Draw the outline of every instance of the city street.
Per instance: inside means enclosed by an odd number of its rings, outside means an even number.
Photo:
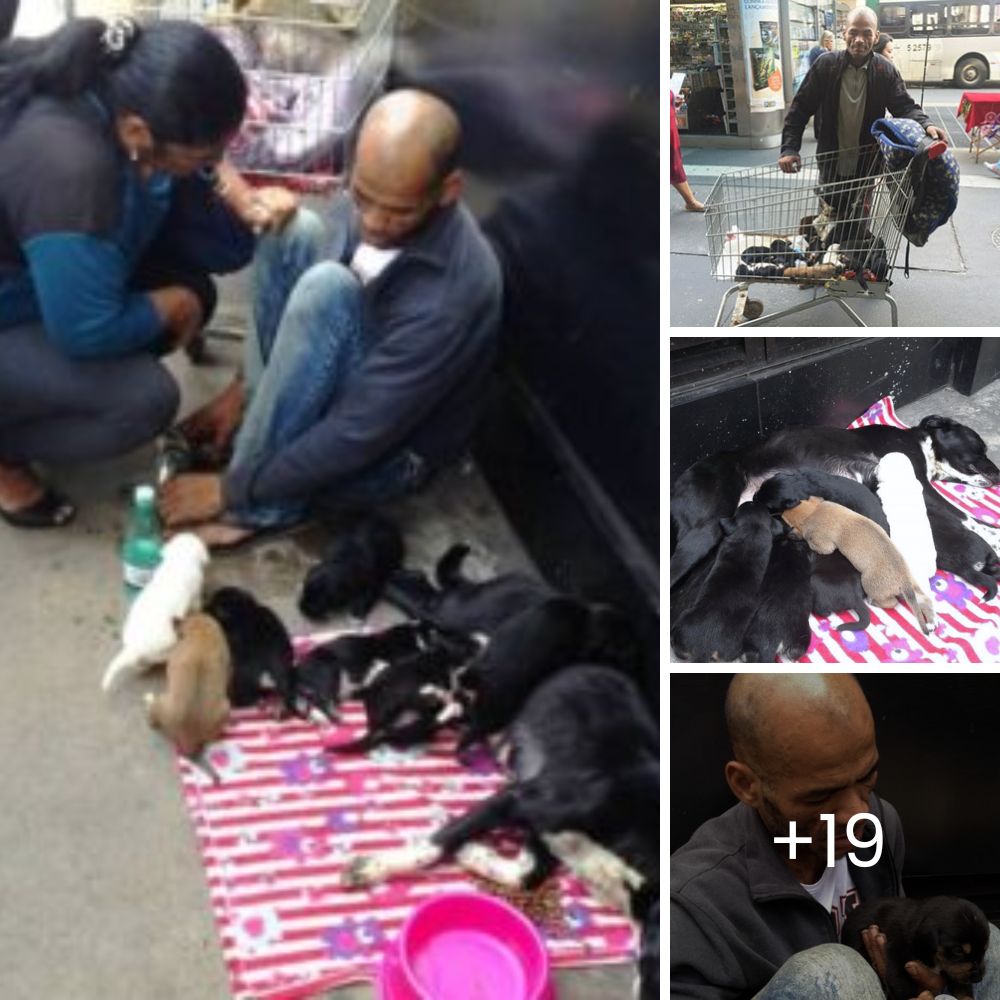
[[[906,243],[901,244],[891,292],[899,305],[899,326],[958,327],[993,326],[996,322],[996,284],[1000,266],[1000,179],[988,171],[983,163],[998,161],[1000,149],[982,153],[978,164],[974,162],[962,123],[955,115],[963,90],[950,86],[927,86],[922,104],[932,122],[946,129],[961,170],[959,204],[950,221],[935,232],[924,247],[910,249],[910,278],[902,274]],[[669,193],[670,303],[671,328],[713,326],[723,295],[733,280],[712,278],[706,232],[706,216],[685,211],[680,197],[672,189]],[[779,154],[777,147],[765,150],[690,148],[682,136],[682,153],[685,170],[695,195],[704,202],[719,176],[727,171],[775,165]],[[814,292],[791,284],[759,283],[750,286],[750,296],[763,302],[766,314],[812,299]],[[834,304],[829,302],[775,321],[773,325],[832,327],[851,325],[847,315]],[[883,301],[852,299],[848,303],[869,326],[889,326],[890,307]],[[801,151],[804,158],[816,154],[810,125]],[[912,98],[920,103],[920,86],[908,87]]]

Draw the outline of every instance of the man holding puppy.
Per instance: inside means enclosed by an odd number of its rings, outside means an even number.
[[[893,116],[909,118],[923,125],[927,134],[933,138],[948,141],[944,130],[930,124],[927,116],[910,96],[898,71],[890,61],[872,51],[879,36],[877,16],[869,7],[857,7],[849,13],[844,30],[845,51],[821,54],[812,65],[787,111],[778,163],[782,172],[797,173],[801,163],[799,155],[803,131],[810,117],[819,113],[818,154],[839,152],[835,170],[823,180],[848,179],[867,172],[859,168],[858,147],[873,146],[870,126],[888,110]]]
[[[844,919],[861,900],[902,896],[903,835],[897,812],[874,793],[879,763],[872,713],[858,682],[850,675],[739,674],[732,681],[726,698],[726,719],[735,758],[726,764],[726,781],[739,802],[726,813],[703,824],[671,858],[671,998],[678,1000],[880,1000],[885,996],[878,975],[859,953],[838,943]],[[984,980],[975,988],[976,1000],[1000,1000],[1000,933],[992,927]],[[918,1000],[931,1000],[943,989],[942,977],[915,960],[907,964]],[[860,849],[846,837],[851,819],[862,812],[877,817],[882,831],[880,858],[869,866],[858,864],[874,858],[873,824],[865,820],[854,823],[853,839],[873,845]],[[870,928],[864,939],[876,967],[885,968],[885,936]],[[827,823],[821,815],[833,814],[833,867],[827,867]]]

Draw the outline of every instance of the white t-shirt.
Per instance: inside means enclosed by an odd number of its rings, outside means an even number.
[[[854,884],[846,855],[836,861],[833,867],[826,868],[820,880],[811,885],[803,884],[803,888],[828,912],[833,916],[839,938],[846,917],[860,902],[860,896]]]
[[[401,252],[400,248],[381,249],[361,241],[357,247],[349,266],[362,283],[366,284],[378,276]]]

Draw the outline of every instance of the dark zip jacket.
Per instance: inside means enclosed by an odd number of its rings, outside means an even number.
[[[817,153],[823,153],[856,146],[871,146],[875,141],[870,132],[871,125],[888,111],[894,116],[912,119],[925,127],[930,123],[929,118],[910,96],[897,69],[884,57],[871,53],[867,67],[867,84],[864,116],[859,136],[837,136],[841,79],[849,61],[848,51],[828,52],[818,57],[808,72],[786,113],[781,145],[781,156],[798,154],[804,129],[811,116],[818,113],[820,125]]]
[[[670,943],[671,1000],[747,1000],[760,991],[791,956],[814,946],[839,941],[834,919],[803,889],[776,850],[773,839],[753,809],[740,802],[725,813],[703,824],[671,858],[671,884]],[[877,865],[866,869],[847,862],[861,899],[903,896],[901,876],[905,844],[898,815],[891,805],[872,794],[867,811],[878,817],[883,829],[883,852]],[[872,856],[874,848],[854,852],[864,861]],[[858,839],[869,839],[874,831],[869,830],[855,833]]]

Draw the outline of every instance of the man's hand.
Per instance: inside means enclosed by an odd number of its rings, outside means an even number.
[[[220,514],[223,509],[222,478],[214,474],[187,474],[178,476],[163,485],[160,492],[159,511],[167,527],[171,528],[208,521]]]
[[[176,285],[153,290],[147,293],[164,329],[169,347],[172,351],[184,347],[200,333],[204,320],[200,300],[196,294],[187,287]]]
[[[935,139],[943,141],[950,144],[950,141],[948,135],[944,130],[937,126],[932,125],[928,125],[925,130],[927,135]]]
[[[873,924],[861,932],[861,936],[870,961],[883,984],[885,984],[888,965],[886,938],[877,925]],[[921,990],[915,1000],[934,1000],[935,996],[946,988],[946,983],[943,977],[934,972],[921,962],[911,960],[905,967],[907,972]]]
[[[179,428],[186,440],[191,444],[199,447],[216,462],[222,464],[241,422],[245,401],[245,391],[242,379],[238,375],[221,394],[181,422]]]
[[[298,209],[298,198],[293,192],[281,187],[262,187],[254,190],[241,208],[241,214],[243,221],[258,233],[278,231],[283,228]]]
[[[778,165],[782,172],[789,173],[797,173],[801,168],[801,158],[796,154],[789,154],[779,158]]]

